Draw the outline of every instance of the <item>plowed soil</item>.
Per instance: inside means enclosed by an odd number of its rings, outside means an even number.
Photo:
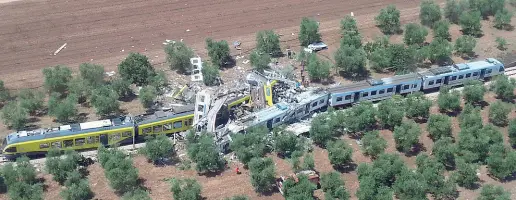
[[[359,1],[343,0],[264,0],[260,1],[246,0],[206,0],[202,1],[186,0],[181,1],[157,0],[100,0],[82,1],[78,0],[62,1],[34,0],[36,1],[17,1],[0,4],[0,70],[0,79],[5,81],[7,86],[12,88],[41,86],[42,79],[41,68],[62,64],[75,67],[84,62],[92,62],[105,65],[107,70],[115,70],[118,63],[130,52],[140,52],[149,56],[156,65],[164,62],[163,43],[165,39],[178,40],[182,39],[200,54],[204,54],[204,38],[209,37],[226,40],[231,43],[236,40],[243,42],[244,51],[254,47],[254,35],[258,30],[273,29],[283,35],[282,40],[285,46],[292,40],[292,46],[297,46],[297,30],[302,17],[312,17],[321,22],[321,31],[325,40],[338,41],[339,35],[338,31],[339,21],[342,17],[353,12],[360,22],[370,21],[369,26],[375,26],[372,22],[374,16],[382,8],[389,4],[395,4],[402,12],[402,18],[417,18],[419,1],[399,0],[365,0]],[[52,55],[63,43],[67,43],[67,47],[56,55]]]

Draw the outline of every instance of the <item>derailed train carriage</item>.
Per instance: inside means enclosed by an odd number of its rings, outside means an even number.
[[[375,80],[373,79],[336,87],[325,90],[307,91],[296,96],[294,102],[278,102],[272,106],[244,117],[227,125],[227,130],[231,133],[237,133],[242,132],[251,127],[263,125],[271,129],[285,123],[290,123],[308,117],[313,113],[331,107],[347,106],[364,101],[377,101],[389,98],[396,94],[407,94],[418,91],[436,90],[445,85],[459,85],[469,80],[484,80],[499,74],[503,74],[505,70],[504,65],[496,59],[489,58],[485,60],[440,67],[421,72],[413,73]],[[160,111],[152,114],[133,117],[127,116],[111,119],[77,124],[65,125],[56,128],[42,129],[31,131],[21,131],[9,134],[2,143],[1,147],[3,156],[14,157],[24,154],[44,154],[52,147],[77,150],[97,148],[101,145],[109,146],[117,144],[128,143],[145,136],[159,134],[172,134],[186,131],[192,127],[194,115],[194,106],[188,106],[181,109],[164,112]],[[250,95],[234,99],[227,103],[227,108],[230,110],[238,104],[251,101]],[[224,152],[228,146],[230,140],[225,140],[219,145]]]

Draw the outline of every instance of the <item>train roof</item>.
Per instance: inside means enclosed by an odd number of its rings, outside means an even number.
[[[331,88],[330,88],[327,90],[331,93],[342,93],[354,91],[357,91],[371,87],[370,83],[369,83],[366,81],[360,81],[353,83],[344,85]]]
[[[394,84],[394,85],[402,83],[411,81],[415,81],[421,77],[416,73],[408,73],[410,74],[399,75],[391,77],[381,79],[384,85],[389,84]]]
[[[475,70],[483,69],[498,66],[503,66],[503,64],[497,60],[493,58],[488,58],[484,60],[483,60],[466,63],[460,63],[447,66],[444,66],[430,69],[426,71],[419,72],[420,76],[427,77],[443,75],[448,75],[456,72],[468,70],[474,71]]]
[[[165,119],[170,119],[184,116],[194,114],[194,109],[195,105],[191,104],[192,105],[188,105],[174,108],[170,110],[164,111],[157,111],[151,114],[145,114],[137,116],[135,118],[136,123],[140,125],[140,124],[144,124],[151,123],[164,120]]]
[[[312,90],[308,91],[298,94],[295,95],[296,100],[298,103],[299,104],[304,104],[309,103],[323,96],[327,96],[328,94],[326,91],[322,90]]]
[[[124,116],[116,118],[75,124],[63,125],[59,127],[48,128],[38,129],[30,131],[20,131],[13,133],[9,134],[6,138],[7,144],[11,144],[29,141],[38,140],[57,137],[74,135],[79,134],[100,131],[105,130],[109,130],[128,127],[133,127],[133,122],[132,117],[128,116]]]
[[[265,122],[273,118],[285,113],[289,108],[289,104],[282,102],[280,102],[271,107],[267,108],[251,114],[245,117],[244,117],[240,120],[239,121],[247,126],[251,126]]]

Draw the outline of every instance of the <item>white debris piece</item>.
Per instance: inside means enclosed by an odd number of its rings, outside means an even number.
[[[66,47],[67,43],[64,44],[54,52],[54,55],[57,55],[60,51]]]
[[[186,32],[190,32],[190,29],[187,29]]]
[[[115,75],[117,73],[115,71],[111,71],[109,72],[105,72],[106,75],[110,77]]]
[[[245,60],[241,63],[246,64],[247,64],[251,61],[249,60]]]
[[[354,13],[352,11],[350,15],[353,17],[354,15]]]
[[[200,57],[193,57],[195,58],[191,58],[190,61],[193,67],[193,69],[191,77],[191,81],[201,81],[203,80],[202,69],[202,61]]]

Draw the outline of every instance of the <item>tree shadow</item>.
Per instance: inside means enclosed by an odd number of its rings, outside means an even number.
[[[421,123],[426,123],[428,121],[428,117],[414,117],[410,119],[414,120],[416,123],[423,124]]]
[[[465,54],[460,56],[462,59],[466,60],[470,60],[478,58],[479,56],[478,54],[474,54],[473,52],[473,55],[469,54]]]
[[[335,170],[340,172],[341,173],[348,173],[354,171],[356,170],[354,169],[356,169],[358,165],[353,162],[351,163],[349,163],[345,165],[337,166],[333,166],[333,170],[334,168]]]
[[[265,191],[257,193],[261,196],[261,195],[266,196],[271,196],[275,194],[280,192],[278,188],[278,186],[277,188],[275,184],[273,187],[270,188],[272,189]]]
[[[484,101],[479,101],[481,102],[476,102],[472,103],[473,106],[478,107],[479,107],[483,110],[485,107],[490,105],[488,102]]]
[[[41,121],[39,118],[35,117],[30,117],[27,121],[27,123],[35,123]]]
[[[225,171],[223,170],[219,170],[217,171],[210,171],[199,173],[200,172],[196,173],[200,176],[204,176],[208,178],[212,178],[218,176],[219,176]]]
[[[119,98],[120,101],[125,102],[130,102],[137,98],[137,96],[133,93],[130,94],[123,97]]]
[[[339,71],[338,74],[342,77],[346,79],[348,79],[354,81],[360,81],[365,80],[371,76],[371,74],[369,70],[364,70],[366,71],[360,72],[356,75],[355,74],[347,73],[343,71]]]
[[[501,28],[506,31],[511,31],[515,30],[515,27],[513,25],[509,24],[505,26],[503,27],[505,28]]]
[[[440,112],[445,114],[449,116],[450,117],[456,117],[461,113],[462,109],[463,108],[459,108],[454,110],[448,111],[449,110],[440,111]]]
[[[418,143],[416,144],[412,147],[410,151],[406,152],[405,151],[405,156],[410,157],[417,156],[420,152],[425,151],[426,151],[426,147],[421,143]]]

